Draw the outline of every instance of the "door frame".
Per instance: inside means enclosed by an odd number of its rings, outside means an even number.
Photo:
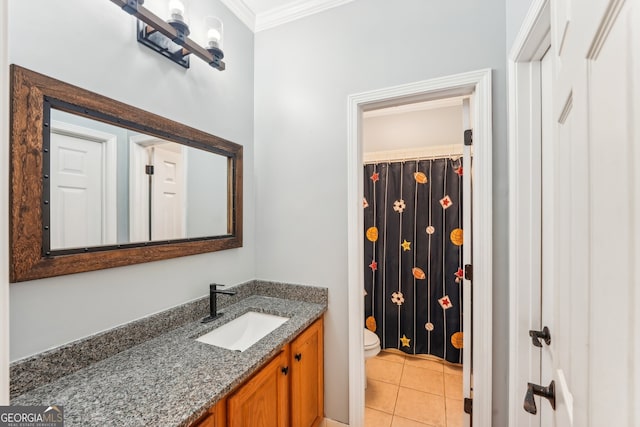
[[[492,199],[492,124],[491,68],[459,74],[354,94],[348,97],[348,133],[347,154],[348,238],[349,374],[349,422],[352,427],[364,426],[364,383],[365,379],[363,337],[364,323],[362,289],[363,277],[362,260],[364,255],[362,237],[363,222],[362,203],[363,194],[362,149],[362,115],[364,111],[403,104],[432,100],[474,93],[473,117],[474,141],[473,243],[474,263],[474,289],[479,289],[473,296],[473,383],[474,398],[472,418],[474,425],[491,425],[492,405],[492,287],[493,268]]]
[[[130,242],[141,241],[135,237],[140,233],[140,230],[147,231],[149,226],[148,186],[147,175],[140,173],[149,162],[147,152],[147,148],[155,146],[159,146],[170,142],[157,137],[143,134],[129,136],[129,232],[129,238]],[[185,234],[187,230],[187,212],[186,212],[188,201],[187,182],[188,152],[183,145],[180,150],[183,162],[183,199],[182,228]],[[145,202],[141,207],[140,200],[145,200]]]
[[[510,52],[508,61],[509,159],[509,308],[509,391],[509,425],[528,426],[540,425],[540,415],[532,416],[524,412],[522,405],[528,382],[540,383],[540,351],[532,345],[528,330],[541,322],[540,299],[541,267],[540,200],[541,194],[541,128],[542,124],[540,87],[541,81],[539,62],[551,44],[551,16],[549,0],[534,0],[527,14]]]

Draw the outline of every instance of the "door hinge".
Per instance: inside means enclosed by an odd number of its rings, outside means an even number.
[[[470,264],[466,264],[464,268],[464,278],[467,280],[472,281],[473,279],[473,266]]]
[[[153,175],[154,173],[154,166],[152,165],[145,165],[145,173],[148,175]]]
[[[472,404],[473,400],[470,398],[465,398],[464,401],[464,412],[467,414],[472,414]]]
[[[468,129],[464,131],[464,145],[469,146],[471,146],[473,141],[473,133],[472,129]]]

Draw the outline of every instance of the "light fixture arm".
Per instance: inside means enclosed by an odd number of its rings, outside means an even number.
[[[143,1],[137,0],[110,0],[128,13],[134,16],[139,20],[143,22],[154,30],[159,32],[175,43],[183,47],[185,55],[192,54],[200,58],[213,67],[221,71],[225,70],[226,66],[221,57],[217,57],[188,37],[182,32],[160,18],[142,5]]]

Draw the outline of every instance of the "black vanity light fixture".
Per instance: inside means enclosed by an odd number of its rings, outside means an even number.
[[[189,37],[190,30],[185,18],[185,8],[182,0],[168,0],[169,19],[164,20],[143,6],[144,0],[110,0],[138,19],[137,26],[137,38],[139,42],[186,68],[189,68],[189,58],[191,54],[200,58],[213,67],[221,71],[225,70],[224,54],[222,50],[222,23],[217,17],[207,16],[204,20],[204,26],[206,33],[206,44],[202,46]]]

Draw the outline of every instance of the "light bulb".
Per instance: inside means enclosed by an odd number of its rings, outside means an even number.
[[[213,48],[222,49],[222,45],[223,25],[221,20],[216,17],[212,16],[206,16],[205,19],[205,27],[207,30],[206,48]]]
[[[184,22],[185,21],[184,14],[185,10],[184,3],[180,0],[169,0],[169,10],[171,19]]]
[[[219,47],[220,37],[221,39],[220,34],[218,30],[213,28],[212,28],[208,30],[207,35],[207,39],[209,47]]]

